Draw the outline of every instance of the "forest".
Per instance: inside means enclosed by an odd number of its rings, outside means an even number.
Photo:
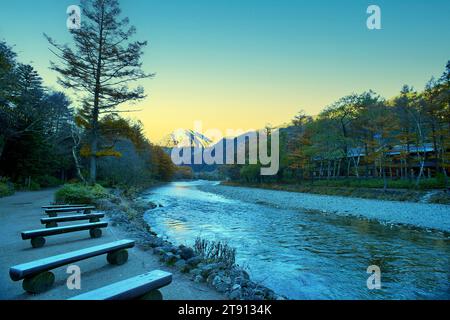
[[[224,166],[220,168],[222,176],[229,180],[251,183],[318,183],[326,181],[335,186],[362,186],[386,188],[390,187],[433,188],[440,188],[448,185],[448,175],[450,167],[450,60],[443,73],[438,79],[432,78],[421,93],[408,85],[403,86],[398,95],[390,99],[384,98],[370,90],[361,94],[352,94],[344,97],[326,107],[317,116],[311,116],[302,111],[287,125],[281,127],[280,158],[280,169],[276,177],[264,177],[259,174],[260,164]],[[267,126],[267,130],[272,130],[271,126]]]
[[[7,195],[18,189],[38,190],[43,187],[50,187],[72,182],[87,185],[117,186],[126,189],[147,187],[158,181],[169,181],[176,170],[168,154],[160,147],[151,143],[145,135],[142,123],[120,115],[135,111],[119,109],[120,105],[128,105],[143,100],[146,96],[138,81],[155,75],[143,72],[141,59],[147,42],[133,40],[137,28],[130,25],[129,19],[122,17],[118,0],[93,1],[82,0],[84,20],[80,28],[68,29],[74,41],[71,45],[61,44],[45,33],[42,41],[48,42],[51,61],[50,69],[58,75],[57,82],[65,92],[57,92],[45,87],[42,78],[32,65],[24,64],[17,60],[17,56],[10,44],[2,40],[0,46],[0,194]]]
[[[32,66],[18,62],[14,51],[6,42],[0,42],[0,174],[1,178],[0,193],[7,194],[19,189],[37,190],[41,188],[56,186],[66,182],[84,182],[89,178],[88,165],[90,152],[88,144],[89,138],[89,129],[83,126],[83,120],[74,103],[66,94],[50,90],[43,85],[43,80]],[[101,149],[96,154],[98,161],[98,182],[105,186],[145,186],[159,180],[166,181],[170,179],[175,170],[168,155],[159,147],[151,143],[145,136],[141,122],[123,118],[117,114],[111,113],[101,119],[99,123]]]

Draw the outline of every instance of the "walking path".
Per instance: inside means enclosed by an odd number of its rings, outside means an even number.
[[[225,299],[225,297],[203,284],[193,282],[185,275],[160,263],[158,257],[149,252],[145,252],[136,247],[129,250],[129,259],[127,263],[121,266],[113,266],[108,264],[104,255],[76,263],[81,269],[81,290],[69,290],[66,285],[68,274],[66,274],[67,267],[58,268],[53,271],[56,277],[55,284],[51,290],[39,295],[31,295],[24,292],[20,282],[13,282],[9,276],[9,268],[15,265],[63,253],[106,243],[122,239],[130,239],[122,229],[111,226],[103,230],[103,236],[98,239],[91,239],[88,232],[78,232],[70,234],[48,237],[46,245],[42,248],[32,249],[30,242],[21,239],[20,232],[22,231],[42,228],[39,220],[44,216],[41,206],[50,204],[53,199],[54,189],[35,192],[19,192],[10,197],[0,198],[0,300],[58,300],[65,299],[156,269],[168,271],[173,273],[173,283],[161,290],[165,300],[212,300]]]

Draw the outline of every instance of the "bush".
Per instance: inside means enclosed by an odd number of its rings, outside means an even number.
[[[97,184],[93,186],[88,186],[81,184],[69,184],[65,185],[55,193],[55,202],[63,204],[94,204],[96,200],[107,198],[110,197],[108,193],[102,186]]]
[[[219,241],[211,241],[200,238],[195,239],[194,249],[196,254],[200,256],[204,259],[209,262],[219,262],[223,263],[227,266],[230,267],[235,264],[236,256],[236,249],[230,246],[226,243]]]
[[[37,183],[42,187],[45,188],[54,187],[58,186],[62,184],[61,180],[53,176],[47,175],[43,175],[45,176],[40,176],[36,178]]]
[[[240,173],[241,178],[246,182],[260,182],[261,178],[260,172],[261,168],[260,165],[248,165],[241,168]]]
[[[4,197],[8,196],[13,195],[15,191],[14,188],[13,184],[11,184],[8,180],[4,178],[0,178],[0,197]]]
[[[194,174],[192,168],[187,166],[180,166],[176,168],[176,171],[173,178],[176,180],[191,180],[194,178]]]
[[[32,191],[39,191],[41,189],[41,185],[38,183],[34,181],[30,181],[32,182],[27,186],[27,190]]]

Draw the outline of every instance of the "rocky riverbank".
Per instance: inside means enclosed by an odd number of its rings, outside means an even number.
[[[182,245],[178,246],[158,236],[144,220],[144,213],[155,208],[159,205],[157,204],[140,200],[138,201],[122,196],[119,192],[115,192],[110,199],[103,199],[98,201],[97,206],[107,213],[113,225],[123,228],[135,239],[138,246],[145,250],[151,251],[158,256],[161,262],[178,270],[188,275],[192,281],[199,282],[205,282],[212,288],[225,295],[232,300],[274,300],[285,299],[285,297],[278,295],[272,290],[252,281],[248,273],[240,267],[234,264],[229,264],[219,260],[208,259],[192,248]]]
[[[355,216],[379,221],[383,223],[404,225],[447,232],[450,232],[450,206],[446,205],[418,203],[391,201],[376,200],[322,195],[252,188],[218,185],[201,185],[196,188],[203,191],[221,195],[228,198],[242,201],[270,206],[276,208],[295,210],[308,210],[347,216]]]

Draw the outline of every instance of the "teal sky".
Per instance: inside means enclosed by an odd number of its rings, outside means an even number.
[[[202,120],[205,128],[232,129],[260,128],[267,123],[278,125],[290,120],[300,108],[315,115],[324,107],[346,94],[372,89],[388,98],[396,94],[404,83],[422,89],[431,76],[440,76],[450,55],[450,1],[445,0],[333,1],[267,0],[122,0],[121,5],[124,13],[138,29],[137,39],[150,41],[144,59],[145,70],[157,73],[156,79],[143,82],[149,97],[138,106],[145,110],[131,116],[143,120],[150,138],[157,141],[164,135],[180,127],[191,128],[195,120]],[[15,46],[20,61],[33,64],[43,76],[48,86],[59,89],[55,83],[56,75],[48,69],[51,56],[42,33],[47,33],[60,42],[71,42],[70,36],[66,28],[66,7],[71,4],[77,4],[77,0],[2,1],[0,15],[0,38]],[[382,12],[382,30],[369,31],[366,27],[366,9],[371,4],[380,5]]]

